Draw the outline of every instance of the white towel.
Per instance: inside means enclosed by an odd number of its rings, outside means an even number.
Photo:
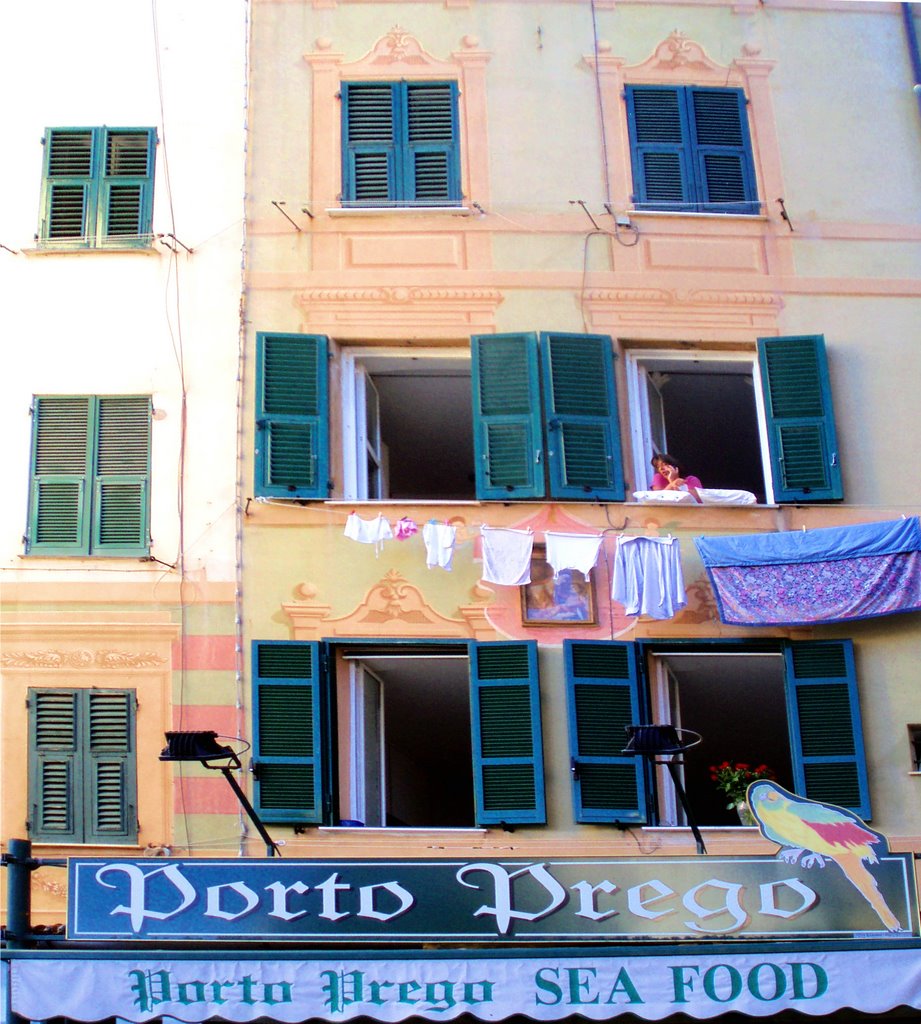
[[[545,531],[546,549],[546,561],[553,567],[555,578],[565,569],[576,569],[588,578],[590,571],[596,564],[602,541],[603,535],[563,533]]]
[[[483,561],[482,580],[502,585],[518,586],[530,583],[530,566],[534,537],[532,530],[519,530],[507,528],[494,528],[483,525],[481,529]]]
[[[423,538],[426,549],[426,563],[428,568],[439,567],[447,571],[451,571],[456,538],[456,527],[451,525],[432,521],[425,524],[423,528]]]
[[[344,532],[345,536],[353,540],[374,545],[376,556],[382,550],[383,542],[393,537],[392,529],[388,521],[380,514],[372,520],[364,520],[353,511],[347,518]]]

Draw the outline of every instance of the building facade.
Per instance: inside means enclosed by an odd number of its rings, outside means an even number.
[[[352,896],[339,872],[384,864],[367,879],[356,915],[381,922],[368,932],[188,931],[196,951],[140,955],[133,1019],[658,1018],[803,1012],[843,1020],[847,1015],[918,1016],[919,943],[915,857],[921,853],[918,689],[921,476],[910,469],[918,426],[921,117],[915,15],[907,4],[754,0],[254,0],[249,7],[245,150],[231,125],[245,113],[226,97],[227,215],[245,151],[245,240],[240,225],[221,243],[223,289],[182,290],[208,339],[196,350],[198,388],[169,386],[163,322],[142,351],[165,351],[142,378],[73,387],[65,359],[22,383],[40,410],[63,388],[88,395],[94,424],[107,396],[160,393],[168,425],[201,400],[197,448],[189,418],[188,523],[129,594],[115,564],[80,561],[73,597],[33,570],[35,532],[18,548],[11,527],[7,570],[15,585],[5,649],[4,762],[39,755],[38,713],[19,706],[51,673],[72,689],[86,658],[129,658],[150,686],[161,719],[138,732],[138,804],[156,808],[158,826],[87,854],[128,860],[262,857],[265,845],[223,780],[203,766],[156,761],[165,723],[243,742],[241,782],[273,840],[301,871],[271,885],[305,886],[323,901],[318,919],[345,919]],[[712,777],[718,765],[749,765],[810,806],[840,807],[907,864],[902,912],[860,895],[854,915],[798,933],[772,884],[811,889],[821,851],[745,822]],[[455,928],[449,884],[475,868],[491,876],[487,933]],[[391,904],[374,902],[376,884],[444,899],[444,920],[406,932]],[[539,922],[565,874],[600,934]],[[42,868],[33,881],[33,921],[59,922],[64,898],[58,869]],[[722,882],[724,867],[806,851],[783,878]],[[208,995],[216,977],[198,961],[236,961],[245,1010]],[[21,274],[57,269],[71,289],[76,255],[7,256]],[[4,838],[18,836],[29,790],[4,782]],[[143,263],[174,284],[176,265],[190,274],[207,245]],[[505,971],[507,1000],[491,1008],[481,989],[431,995]],[[690,488],[661,488],[653,457],[669,452]],[[36,856],[80,849],[29,824]],[[682,764],[643,753],[654,724]],[[644,998],[655,967],[668,967],[667,995]],[[566,875],[572,863],[606,866],[601,875]],[[515,870],[539,892],[515,896]],[[817,902],[854,899],[848,884]]]

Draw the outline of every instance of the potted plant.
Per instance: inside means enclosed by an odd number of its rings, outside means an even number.
[[[721,790],[728,798],[727,809],[735,809],[743,825],[755,825],[755,820],[749,809],[745,798],[746,790],[750,783],[763,779],[775,779],[774,773],[767,765],[763,764],[754,767],[747,763],[726,761],[710,767],[711,779],[715,782],[717,789]]]

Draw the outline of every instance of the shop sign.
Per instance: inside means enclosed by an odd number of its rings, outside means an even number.
[[[475,1020],[498,1021],[517,1015],[548,1022],[575,1018],[608,1021],[622,1013],[652,1021],[679,1014],[700,1020],[732,1012],[770,1018],[788,1009],[816,1018],[846,1008],[877,1015],[899,1005],[921,1009],[921,949],[786,952],[708,951],[696,945],[662,955],[533,957],[291,960],[214,958],[196,960],[123,958],[116,960],[73,959],[12,961],[11,1009],[25,1020],[46,1020],[54,1016],[89,1022],[116,1017],[133,1022],[170,1019],[193,1023],[214,1020],[299,1022],[307,1020],[344,1021],[356,1018],[392,1022],[406,1019],[445,1020],[464,1015]]]
[[[773,937],[786,939],[919,936],[917,898],[910,854],[888,853],[867,869],[859,887],[852,873],[827,860],[805,866],[770,857],[513,860],[224,860],[216,859],[164,860],[70,859],[69,866],[68,938],[86,940],[230,942],[253,939],[280,942],[532,942]]]

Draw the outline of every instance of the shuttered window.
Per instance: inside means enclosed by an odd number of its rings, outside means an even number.
[[[149,491],[151,428],[151,404],[148,396],[41,396],[34,398],[30,503],[25,548],[30,554],[140,556],[149,552]]]
[[[792,642],[785,652],[787,671],[787,694],[793,744],[793,757],[796,792],[808,798],[848,808],[866,821],[870,818],[869,791],[852,643],[848,640]]]
[[[257,333],[256,467],[256,495],[322,499],[328,497],[328,382],[327,363],[328,341],[325,336],[292,334]]]
[[[758,339],[758,354],[764,400],[775,500],[779,502],[841,500],[843,492],[825,344],[823,336],[792,336]]]
[[[538,337],[532,333],[475,336],[471,339],[477,496],[482,499],[506,500],[548,496],[568,500],[622,501],[625,494],[611,342],[610,336],[554,333],[545,332]]]
[[[363,82],[342,85],[343,205],[421,207],[458,204],[461,200],[456,82]]]
[[[744,94],[738,89],[650,86],[627,86],[626,97],[634,186],[634,202],[638,208],[696,212],[756,214],[759,210]]]
[[[156,134],[153,128],[56,128],[47,130],[44,141],[43,197],[39,241],[43,246],[80,248],[149,246],[152,240],[151,227]]]
[[[29,835],[35,841],[69,843],[133,843],[137,840],[135,722],[135,691],[100,689],[60,689],[33,689],[29,691]]]
[[[575,817],[578,822],[645,822],[647,814],[643,759],[622,753],[628,742],[627,727],[640,721],[638,684],[634,643],[570,641],[564,641],[572,780]]]

